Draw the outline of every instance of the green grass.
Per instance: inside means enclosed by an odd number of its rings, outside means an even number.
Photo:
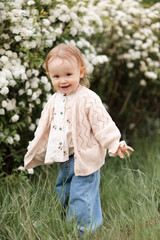
[[[160,137],[153,136],[148,139],[135,141],[132,145],[135,150],[130,159],[121,160],[120,158],[107,158],[106,162],[101,171],[101,179],[100,192],[104,222],[103,225],[96,234],[89,237],[85,237],[85,239],[107,240],[127,240],[159,240],[160,238],[160,147]],[[4,183],[1,188],[0,195],[1,204],[0,211],[0,240],[55,240],[74,240],[78,239],[78,235],[75,222],[69,224],[62,219],[61,212],[61,207],[55,191],[55,185],[58,169],[56,164],[49,167],[43,166],[35,169],[35,175],[27,177],[23,174],[8,178],[8,183]]]

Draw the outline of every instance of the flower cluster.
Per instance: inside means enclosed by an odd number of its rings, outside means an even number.
[[[23,129],[34,131],[38,121],[37,116],[33,112],[35,108],[38,113],[52,93],[52,87],[50,81],[46,76],[44,65],[45,58],[50,49],[61,42],[70,43],[75,45],[81,49],[87,66],[87,73],[92,73],[96,65],[102,64],[108,61],[107,56],[98,54],[96,48],[92,45],[91,37],[99,32],[103,32],[103,23],[100,17],[97,13],[98,9],[94,6],[92,2],[71,0],[73,1],[59,0],[55,1],[47,0],[9,0],[0,5],[0,23],[2,27],[2,33],[0,37],[0,43],[2,47],[0,50],[0,113],[1,117],[0,142],[7,145],[7,149],[12,148],[18,144],[22,138]]]
[[[159,45],[158,41],[160,32],[160,14],[159,16],[160,8],[160,3],[157,3],[145,9],[140,0],[134,1],[124,0],[101,0],[98,4],[100,9],[99,14],[106,19],[105,36],[107,41],[103,45],[103,50],[106,44],[107,53],[110,57],[114,56],[115,61],[119,64],[121,62],[125,62],[129,78],[133,80],[136,79],[139,81],[140,86],[146,86],[149,80],[153,81],[158,80],[158,77],[160,65],[159,58],[160,60],[160,52]]]

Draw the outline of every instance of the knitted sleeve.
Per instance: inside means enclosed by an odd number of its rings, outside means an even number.
[[[102,147],[109,150],[109,153],[112,157],[117,150],[120,142],[119,142],[121,135],[119,130],[112,119],[108,112],[106,110],[101,100],[98,95],[91,91],[88,95],[86,102],[86,104],[88,115],[89,120],[95,137]]]

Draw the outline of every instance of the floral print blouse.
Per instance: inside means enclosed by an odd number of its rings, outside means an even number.
[[[52,121],[51,124],[50,132],[48,141],[47,150],[45,158],[45,163],[49,163],[54,161],[57,162],[64,162],[68,160],[69,159],[69,155],[73,154],[74,150],[73,145],[71,127],[71,112],[70,114],[71,106],[71,101],[73,93],[69,95],[68,95],[61,93],[57,93],[55,101],[54,112],[54,116]]]

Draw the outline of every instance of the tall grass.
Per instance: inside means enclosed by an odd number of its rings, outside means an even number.
[[[160,138],[155,136],[144,140],[138,140],[131,145],[135,148],[135,153],[131,157],[124,160],[117,158],[107,158],[104,166],[101,171],[101,180],[100,191],[103,215],[103,225],[96,233],[91,236],[85,236],[85,239],[107,240],[127,240],[160,240],[160,216],[159,212],[160,204]],[[76,222],[68,223],[62,219],[62,209],[56,194],[55,185],[58,169],[56,164],[48,167],[43,166],[35,169],[35,175],[27,177],[23,174],[18,175],[11,183],[2,184],[0,195],[1,202],[0,213],[0,240],[55,240],[74,240],[78,239],[78,234],[76,230]]]

